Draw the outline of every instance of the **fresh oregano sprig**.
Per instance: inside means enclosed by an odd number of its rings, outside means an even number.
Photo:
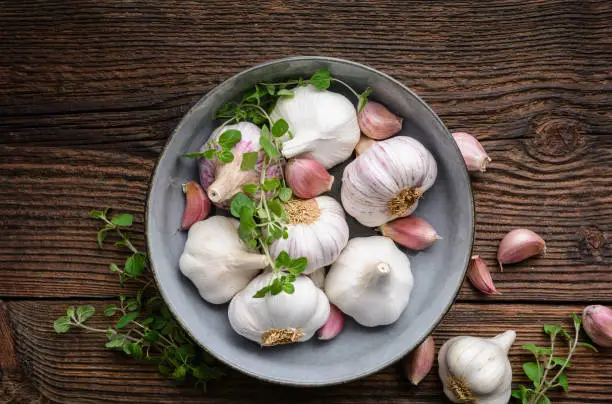
[[[202,158],[211,160],[215,158],[215,156],[223,163],[229,163],[234,160],[234,156],[231,150],[241,139],[241,132],[238,130],[231,129],[223,132],[218,140],[212,139],[209,148],[201,152],[190,153],[183,155],[183,157],[192,158]]]
[[[560,388],[567,393],[569,386],[568,379],[564,371],[571,366],[570,360],[578,347],[585,347],[597,352],[596,348],[591,344],[580,341],[580,332],[582,324],[582,319],[572,312],[574,329],[573,336],[563,329],[563,325],[544,325],[544,331],[550,338],[550,347],[540,347],[533,344],[525,344],[522,348],[532,352],[536,361],[523,364],[524,372],[533,384],[533,388],[528,388],[521,384],[517,390],[512,390],[512,397],[522,404],[550,404],[547,394],[550,390]],[[567,344],[567,353],[564,357],[556,356],[559,349],[557,345],[559,339]]]
[[[85,323],[95,314],[95,308],[89,305],[67,308],[66,314],[54,321],[54,328],[57,333],[65,333],[78,327],[87,331],[105,334],[108,340],[106,348],[121,351],[127,355],[139,360],[148,360],[157,364],[158,371],[163,375],[179,382],[190,380],[205,389],[207,381],[217,378],[222,374],[219,368],[214,366],[214,361],[208,353],[198,346],[176,321],[159,295],[154,289],[151,281],[146,281],[139,277],[147,268],[146,254],[140,251],[131,243],[125,230],[132,225],[132,215],[124,214],[108,218],[109,208],[101,211],[95,210],[89,213],[91,217],[103,221],[105,225],[98,234],[98,242],[100,247],[110,231],[114,231],[120,239],[115,244],[129,249],[131,253],[122,270],[117,264],[111,264],[111,271],[119,273],[122,286],[126,280],[137,280],[145,283],[144,287],[138,291],[135,297],[119,296],[117,303],[107,305],[104,310],[104,316],[113,321],[104,329],[91,326]]]

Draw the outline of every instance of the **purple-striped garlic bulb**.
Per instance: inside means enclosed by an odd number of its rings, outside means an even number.
[[[233,148],[234,159],[228,163],[223,163],[217,158],[209,160],[201,158],[199,163],[200,175],[200,181],[202,188],[206,190],[208,197],[213,204],[222,208],[228,208],[232,198],[242,190],[242,186],[249,183],[259,183],[264,151],[260,151],[259,140],[261,129],[257,126],[248,122],[241,122],[234,125],[229,125],[216,129],[202,147],[202,151],[210,148],[214,141],[218,140],[222,133],[228,130],[237,130],[241,132],[241,139]],[[243,153],[259,151],[259,156],[254,170],[245,171],[240,169]],[[280,173],[277,165],[273,165],[267,168],[266,178],[278,177]]]
[[[376,142],[361,154],[344,169],[341,192],[341,199],[345,210],[362,224],[369,227],[379,226],[397,218],[410,215],[416,208],[420,197],[434,184],[437,174],[437,164],[432,154],[418,141],[410,137],[400,136]]]

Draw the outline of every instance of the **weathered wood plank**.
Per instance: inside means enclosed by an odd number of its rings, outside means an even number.
[[[138,362],[102,348],[105,339],[104,335],[87,334],[77,331],[64,335],[54,334],[52,320],[63,313],[68,303],[19,301],[8,303],[16,336],[16,349],[21,358],[32,371],[32,378],[46,397],[59,402],[96,403],[100,402],[131,403],[171,402],[180,397],[181,402],[224,403],[257,403],[264,397],[271,403],[294,402],[365,403],[383,402],[397,403],[410,401],[416,403],[443,402],[443,397],[435,368],[417,389],[404,380],[398,365],[392,366],[375,375],[353,383],[321,389],[292,389],[258,381],[229,370],[225,379],[211,384],[206,395],[189,388],[179,388],[158,376],[151,364]],[[455,305],[435,333],[437,349],[448,338],[458,335],[492,336],[507,329],[518,329],[518,338],[510,353],[515,382],[526,382],[521,374],[521,364],[530,358],[520,347],[524,343],[545,344],[547,336],[542,332],[542,324],[560,322],[568,318],[570,311],[580,312],[582,306],[544,305],[489,305],[460,303]],[[612,375],[603,370],[612,368],[612,353],[608,351],[597,354],[582,349],[576,355],[569,373],[570,391],[567,395],[554,395],[554,403],[574,403],[578,402],[609,403],[612,399]],[[93,326],[104,328],[104,319],[99,315],[93,318]],[[92,302],[100,312],[105,302]]]

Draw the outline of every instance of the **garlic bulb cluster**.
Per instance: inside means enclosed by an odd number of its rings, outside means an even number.
[[[248,284],[251,279],[262,269],[268,265],[267,258],[250,249],[239,239],[238,232],[239,222],[235,219],[222,216],[214,216],[202,221],[196,222],[189,230],[187,242],[179,261],[180,271],[191,280],[197,288],[202,298],[211,303],[218,304],[225,303]]]
[[[444,392],[451,401],[455,403],[500,404],[507,404],[511,395],[512,370],[508,357],[508,352],[515,339],[516,335],[515,331],[507,331],[491,339],[467,336],[456,337],[449,340],[441,347],[438,355],[439,375],[444,386]]]
[[[306,257],[308,261],[304,274],[309,274],[319,268],[329,265],[334,262],[348,242],[349,236],[349,231],[342,206],[331,197],[327,196],[320,196],[314,199],[304,200],[291,200],[285,204],[285,210],[289,219],[288,228],[288,238],[275,240],[270,247],[270,253],[274,259],[284,250],[292,257]]]
[[[249,183],[259,183],[260,171],[263,159],[263,153],[260,149],[259,140],[261,129],[257,126],[248,122],[240,122],[240,123],[217,128],[203,146],[201,150],[209,149],[218,140],[222,133],[228,130],[237,130],[241,132],[241,139],[233,148],[234,159],[228,163],[221,163],[218,158],[210,159],[200,159],[199,166],[201,186],[207,191],[208,197],[212,203],[221,208],[227,208],[233,197],[242,190],[242,186]],[[241,170],[242,155],[247,152],[255,152],[259,150],[259,156],[255,170]],[[273,165],[267,168],[266,177],[270,178],[279,176],[279,170],[277,165]]]
[[[437,175],[437,164],[431,153],[419,142],[412,138],[401,136],[375,142],[346,167],[344,171],[341,192],[342,203],[347,212],[362,224],[370,227],[379,226],[396,218],[407,216],[417,208],[419,198],[433,185]]]
[[[281,139],[283,143],[282,154],[287,158],[298,156],[310,157],[329,168],[346,160],[351,154],[359,139],[360,133],[355,107],[347,98],[340,94],[324,90],[320,90],[311,85],[303,87],[297,87],[292,97],[282,97],[270,115],[273,121],[283,118],[288,124],[293,134],[292,139],[287,135]]]
[[[231,326],[239,335],[265,346],[269,346],[299,342],[303,342],[311,338],[317,330],[325,324],[330,314],[330,305],[326,296],[308,277],[299,276],[294,283],[295,290],[293,294],[281,293],[274,295],[267,295],[262,298],[254,298],[255,293],[270,282],[273,276],[271,271],[258,276],[233,298],[230,304],[228,313]]]
[[[351,239],[329,271],[325,283],[325,291],[330,301],[346,314],[354,318],[358,323],[369,327],[390,324],[397,320],[408,304],[413,285],[413,278],[408,257],[398,249],[393,241],[385,237],[378,236]]]

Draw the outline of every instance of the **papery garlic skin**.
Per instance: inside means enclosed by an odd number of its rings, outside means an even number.
[[[386,139],[401,131],[403,119],[393,114],[382,104],[369,100],[358,114],[358,121],[361,132],[371,139],[380,140]]]
[[[313,159],[305,158],[296,158],[288,161],[285,166],[285,176],[287,184],[292,190],[294,195],[300,198],[306,199],[310,199],[330,190],[334,181],[334,177],[330,175],[322,164]]]
[[[403,360],[404,373],[413,385],[418,385],[430,371],[433,366],[435,355],[435,343],[432,336],[428,336],[425,340],[407,356]]]
[[[612,309],[601,305],[590,305],[585,308],[583,312],[583,326],[586,332],[592,340],[594,342],[601,347],[612,348]]]
[[[217,141],[226,130],[240,130],[242,139],[233,147],[234,160],[229,163],[221,163],[217,157],[210,160],[201,158],[199,161],[200,183],[213,204],[222,208],[228,208],[232,198],[242,190],[242,186],[249,183],[260,183],[260,172],[263,160],[263,153],[260,149],[259,140],[261,129],[257,126],[249,122],[241,122],[234,125],[228,125],[215,129],[208,140],[202,147],[202,151],[211,147],[213,141]],[[247,152],[259,152],[259,157],[254,170],[241,170],[242,155]],[[273,165],[267,168],[266,178],[279,177],[279,169],[277,165]]]
[[[325,324],[330,314],[330,306],[326,295],[318,288],[312,282],[308,277],[298,276],[293,285],[295,289],[293,294],[281,293],[274,295],[268,294],[262,298],[254,298],[255,293],[268,284],[274,275],[270,271],[258,276],[233,298],[229,306],[228,314],[230,323],[233,329],[240,335],[264,346],[268,346],[306,341],[312,337],[316,331]]]
[[[283,118],[289,125],[293,138],[287,135],[281,138],[283,142],[282,153],[287,158],[299,156],[312,158],[322,164],[328,169],[348,159],[359,139],[360,134],[355,107],[347,98],[340,94],[324,90],[320,90],[311,85],[296,88],[292,97],[281,97],[270,116],[273,121]]]
[[[441,348],[438,355],[439,375],[444,387],[445,394],[453,403],[500,404],[507,404],[511,396],[512,369],[508,357],[508,352],[516,337],[516,333],[512,331],[507,331],[490,339],[468,336],[463,336],[452,338],[445,343]]]
[[[468,171],[476,171],[485,172],[488,164],[492,160],[490,158],[481,144],[477,139],[468,133],[460,132],[451,133],[460,150]]]
[[[437,164],[432,154],[418,141],[410,137],[401,136],[376,142],[349,164],[345,168],[342,181],[341,198],[345,210],[362,224],[369,227],[379,226],[396,218],[410,215],[417,207],[420,196],[432,186],[437,176]]]
[[[183,252],[179,260],[180,271],[193,282],[202,297],[210,303],[219,304],[227,302],[237,293],[246,286],[253,277],[269,264],[265,255],[261,255],[255,250],[250,249],[240,240],[238,233],[239,221],[234,219],[222,216],[213,216],[205,220],[197,222],[191,226]]]
[[[286,251],[290,257],[306,257],[309,263],[302,274],[309,274],[319,268],[329,265],[334,262],[348,242],[349,236],[349,230],[342,207],[334,198],[327,196],[321,196],[305,201],[295,200],[287,202],[285,209],[289,217],[289,221],[287,225],[288,239],[276,239],[269,247],[270,254],[275,259],[282,251]],[[308,210],[317,217],[310,223],[295,221],[291,214],[291,210],[286,206],[290,204],[301,209]]]
[[[408,304],[413,285],[413,278],[408,257],[398,249],[393,241],[381,236],[374,236],[351,239],[329,271],[325,283],[325,291],[330,300],[334,304],[344,313],[352,317],[359,323],[365,326],[371,327],[393,323],[398,319]]]

